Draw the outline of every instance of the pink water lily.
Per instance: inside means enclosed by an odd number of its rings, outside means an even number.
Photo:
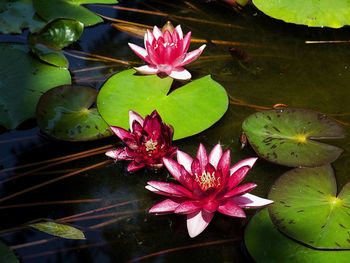
[[[169,21],[161,31],[158,27],[154,26],[153,31],[147,30],[147,31],[144,37],[144,43],[145,49],[129,42],[130,48],[143,60],[149,64],[134,69],[143,74],[154,74],[163,73],[175,79],[186,80],[191,78],[191,75],[183,66],[197,59],[205,48],[205,44],[197,49],[187,53],[190,44],[191,32],[188,32],[184,37],[180,24],[175,29]]]
[[[163,165],[163,157],[173,157],[176,153],[177,148],[172,145],[173,131],[172,127],[165,124],[162,120],[157,111],[154,111],[144,119],[137,113],[133,111],[129,111],[129,118],[130,132],[120,127],[112,126],[111,128],[114,133],[125,143],[125,147],[117,148],[117,149],[106,152],[106,155],[118,161],[121,160],[130,160],[131,162],[126,169],[130,172],[133,172],[145,167],[153,169],[160,169]]]
[[[229,150],[223,151],[221,146],[218,143],[208,155],[203,145],[201,143],[195,158],[179,150],[177,152],[177,162],[169,158],[163,158],[164,164],[171,174],[180,184],[176,184],[171,182],[149,181],[146,189],[161,195],[167,196],[168,198],[158,203],[151,208],[148,212],[157,214],[170,213],[183,214],[187,215],[187,227],[190,237],[194,237],[200,234],[208,225],[212,219],[216,211],[229,216],[243,218],[246,216],[243,208],[256,208],[270,204],[272,201],[258,197],[247,193],[257,186],[253,183],[247,183],[239,185],[258,158],[249,158],[241,161],[231,167],[230,166],[231,159]]]

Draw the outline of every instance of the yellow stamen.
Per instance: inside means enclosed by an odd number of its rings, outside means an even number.
[[[147,152],[155,150],[157,145],[157,141],[154,142],[151,138],[150,140],[148,140],[145,144],[146,150]]]
[[[202,190],[206,191],[207,189],[212,188],[216,188],[220,186],[220,178],[218,178],[215,176],[215,172],[211,173],[211,174],[207,172],[202,172],[204,173],[200,176],[199,177],[196,173],[196,180],[199,184]]]

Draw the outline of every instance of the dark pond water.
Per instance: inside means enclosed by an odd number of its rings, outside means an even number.
[[[199,262],[251,262],[242,240],[244,228],[248,220],[230,218],[216,214],[209,227],[200,235],[193,239],[188,236],[184,217],[173,215],[156,216],[147,214],[148,208],[161,198],[143,189],[149,178],[163,178],[167,173],[139,172],[132,175],[127,174],[123,163],[105,163],[95,168],[58,180],[62,176],[107,160],[103,153],[108,146],[117,142],[115,138],[83,143],[56,142],[48,139],[31,123],[27,123],[21,130],[3,131],[0,135],[0,165],[4,170],[0,171],[1,181],[0,188],[1,238],[14,249],[21,260],[26,263],[51,262]],[[136,8],[162,13],[161,15],[140,13],[97,6],[91,7],[98,13],[117,19],[150,25],[162,25],[169,19],[175,24],[181,23],[183,31],[192,31],[193,37],[209,41],[202,58],[188,66],[194,79],[209,74],[225,87],[231,98],[230,107],[222,119],[212,127],[198,135],[175,142],[179,147],[193,154],[201,141],[209,148],[219,142],[232,150],[233,161],[256,155],[248,146],[241,151],[239,140],[242,121],[251,114],[264,107],[268,108],[279,102],[292,107],[308,108],[326,113],[342,122],[348,134],[350,119],[349,87],[350,79],[350,44],[309,44],[305,41],[338,40],[348,40],[350,29],[315,29],[288,24],[268,18],[250,6],[239,12],[215,2],[193,1],[122,1],[121,6]],[[80,41],[66,50],[71,63],[71,71],[75,82],[98,88],[111,74],[129,67],[113,62],[90,60],[92,54],[129,61],[139,61],[126,44],[130,42],[142,45],[142,39],[116,29],[107,23],[86,29]],[[28,229],[6,230],[40,218],[58,219],[83,229],[87,237],[87,241],[69,241],[56,238]],[[246,180],[259,184],[253,193],[265,198],[272,182],[287,169],[260,159]],[[349,138],[334,142],[345,149],[344,153],[334,164],[339,188],[349,181]],[[86,151],[95,149],[92,154],[48,163],[42,161]],[[230,47],[246,54],[246,60],[229,54]],[[9,36],[1,36],[0,40],[7,41]],[[249,211],[249,217],[256,211]],[[17,40],[22,38],[10,37]]]

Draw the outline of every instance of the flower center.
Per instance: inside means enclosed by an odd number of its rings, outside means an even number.
[[[215,172],[211,173],[204,171],[201,176],[198,176],[196,173],[196,179],[195,179],[199,184],[199,185],[203,191],[205,191],[210,188],[218,188],[220,185],[220,178],[218,178],[215,176]]]
[[[152,151],[154,151],[155,150],[158,143],[156,142],[158,141],[154,141],[151,139],[147,141],[146,141],[145,145],[144,143],[147,152]]]

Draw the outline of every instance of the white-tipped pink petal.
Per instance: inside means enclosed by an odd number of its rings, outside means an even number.
[[[133,132],[132,125],[134,121],[138,122],[142,127],[143,125],[144,119],[137,113],[133,111],[130,110],[129,113],[129,123],[130,131]]]
[[[191,173],[191,165],[193,161],[193,158],[188,154],[182,151],[178,150],[177,151],[177,160],[180,165],[184,166],[185,169],[190,173]]]
[[[154,39],[153,33],[149,30],[147,28],[146,34],[145,32],[144,43],[145,48],[147,45],[146,43],[148,42],[148,43],[152,44],[152,43]]]
[[[217,210],[217,211],[221,213],[229,216],[236,217],[245,218],[246,216],[246,215],[243,209],[239,206],[232,200],[228,200],[224,205],[220,205]]]
[[[165,158],[167,157],[163,158],[163,162],[165,166],[172,176],[178,181],[180,181],[180,178],[182,174],[181,169],[184,169],[179,163],[170,158]]]
[[[148,59],[147,55],[148,57],[148,52],[143,48],[134,44],[130,43],[128,43],[129,47],[133,50],[135,54],[143,60],[147,62],[147,63],[151,63],[152,62]]]
[[[271,200],[262,198],[248,193],[246,193],[246,194],[232,198],[233,201],[239,206],[243,208],[257,208],[271,204],[273,201]]]
[[[208,225],[212,219],[214,214],[215,213],[211,213],[204,211],[206,210],[199,210],[201,211],[197,212],[187,215],[187,227],[189,235],[191,238],[195,237],[205,230],[204,229],[208,226]]]
[[[253,166],[257,160],[259,158],[249,158],[245,159],[241,161],[240,161],[230,168],[230,175],[234,174],[236,171],[242,167],[246,166],[253,167]]]
[[[174,211],[180,204],[180,202],[177,202],[171,199],[167,199],[165,200],[160,202],[156,204],[150,208],[149,213],[153,213],[158,214],[174,212]]]
[[[186,57],[184,59],[178,66],[183,66],[190,63],[198,58],[201,54],[206,46],[207,45],[202,45],[201,47],[186,54]]]
[[[174,197],[173,195],[159,190],[149,185],[146,185],[145,188],[150,191],[156,194],[157,194],[169,197]]]
[[[200,143],[199,147],[197,151],[196,157],[199,161],[201,170],[203,171],[205,168],[208,162],[208,159],[207,152],[203,144]]]
[[[131,159],[129,155],[127,155],[126,150],[125,152],[124,148],[118,148],[120,149],[111,150],[106,152],[105,155],[114,159],[119,160],[129,160]]]
[[[171,78],[181,80],[188,80],[192,77],[191,76],[190,72],[185,69],[180,67],[181,68],[177,68],[173,69],[172,70],[169,75]]]
[[[143,74],[148,74],[146,75],[152,74],[156,74],[158,73],[158,69],[155,67],[154,67],[147,65],[143,65],[145,66],[135,67],[134,69]]]
[[[133,137],[131,133],[120,127],[114,126],[110,126],[110,128],[114,134],[122,140],[129,139],[133,139]]]
[[[182,203],[175,209],[175,211],[173,212],[180,214],[191,214],[197,212],[201,209],[201,207],[199,203],[199,201],[186,201]]]
[[[164,182],[156,181],[150,181],[146,183],[159,191],[167,193],[175,197],[192,197],[192,193],[188,190],[182,186],[177,184]]]
[[[156,40],[158,40],[159,37],[163,35],[163,34],[160,29],[156,26],[154,26],[153,29],[153,35]]]
[[[222,149],[221,145],[219,144],[217,144],[212,150],[209,155],[209,163],[211,163],[216,169],[217,167],[217,165],[221,157],[223,152]]]
[[[183,39],[183,33],[182,29],[180,25],[178,25],[178,27],[177,25],[175,29],[178,34],[180,39]]]

